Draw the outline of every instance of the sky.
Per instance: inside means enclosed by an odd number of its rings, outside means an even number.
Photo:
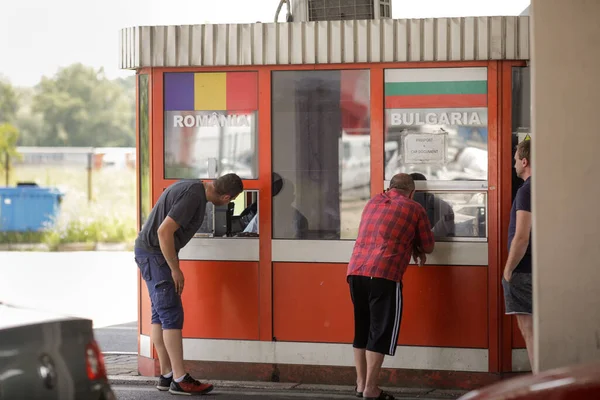
[[[103,68],[109,79],[131,75],[133,71],[118,69],[119,30],[126,27],[149,25],[180,25],[185,24],[273,22],[279,0],[104,0],[100,1],[84,0],[0,0],[0,76],[17,86],[32,86],[38,83],[42,76],[52,77],[59,68],[78,62],[97,68]],[[392,0],[392,18],[416,18],[507,15],[519,15],[529,4],[530,0]],[[286,14],[284,6],[280,19]]]

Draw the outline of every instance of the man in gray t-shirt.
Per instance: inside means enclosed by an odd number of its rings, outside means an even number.
[[[151,301],[151,339],[157,351],[161,372],[157,388],[163,391],[167,390],[174,394],[205,394],[213,389],[212,385],[200,383],[185,372],[183,362],[182,331],[184,316],[181,294],[184,286],[184,276],[179,266],[178,253],[192,238],[203,223],[207,201],[217,206],[226,205],[237,197],[243,190],[243,183],[236,174],[227,174],[211,182],[203,182],[199,180],[182,180],[171,185],[162,193],[148,217],[135,242],[135,260],[146,283]]]

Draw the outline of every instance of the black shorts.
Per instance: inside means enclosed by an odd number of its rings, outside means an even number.
[[[502,276],[502,284],[504,292],[505,304],[505,314],[519,314],[532,315],[532,273],[527,273],[513,272],[510,282],[507,282]]]
[[[355,331],[353,347],[387,355],[394,356],[396,349],[402,314],[402,283],[385,279],[360,276],[349,276],[348,280],[351,296],[354,306],[354,313]]]

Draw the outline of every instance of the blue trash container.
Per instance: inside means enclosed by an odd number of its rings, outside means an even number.
[[[42,230],[53,223],[58,214],[63,195],[57,188],[43,188],[36,185],[28,184],[23,184],[16,187],[0,187],[0,232],[17,232],[38,231]]]

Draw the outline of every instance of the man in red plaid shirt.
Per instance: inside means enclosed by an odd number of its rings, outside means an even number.
[[[362,214],[358,235],[348,267],[347,278],[354,307],[355,332],[353,344],[357,378],[356,396],[365,398],[390,400],[394,397],[378,388],[378,377],[385,355],[394,356],[396,348],[402,313],[402,277],[413,255],[418,265],[423,265],[427,255],[434,250],[434,238],[426,212],[420,204],[412,200],[415,190],[415,186],[412,177],[407,174],[397,174],[392,178],[389,189],[371,199],[366,205]]]

